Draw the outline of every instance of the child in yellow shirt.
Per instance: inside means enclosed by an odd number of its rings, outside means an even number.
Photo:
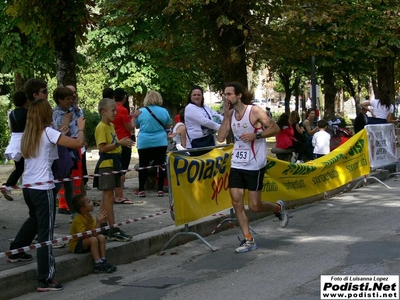
[[[114,194],[115,188],[121,187],[121,173],[113,174],[112,171],[121,171],[122,168],[120,158],[121,151],[121,146],[132,147],[133,141],[128,137],[118,140],[114,126],[111,122],[115,119],[116,113],[116,103],[113,99],[105,98],[98,103],[98,110],[102,118],[95,130],[95,137],[100,157],[95,169],[95,174],[110,173],[110,175],[95,177],[92,185],[103,191],[102,192],[102,198],[100,208],[105,210],[107,214],[107,221],[110,226],[115,224],[113,205],[115,201]],[[115,241],[126,242],[131,240],[132,236],[126,234],[118,227],[116,228],[111,228],[108,233],[107,238],[108,241]]]
[[[94,273],[113,273],[117,268],[106,261],[106,249],[105,245],[106,241],[105,237],[101,234],[94,233],[92,236],[85,236],[78,238],[74,238],[69,241],[69,247],[71,252],[80,254],[85,253],[90,251],[95,262]],[[93,201],[83,194],[78,194],[73,197],[72,202],[73,208],[78,214],[73,220],[70,230],[71,235],[88,231],[100,227],[100,225],[107,217],[106,210],[101,210],[97,215],[97,222],[90,213],[94,210]]]

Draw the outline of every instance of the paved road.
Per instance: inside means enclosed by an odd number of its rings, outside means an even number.
[[[110,274],[94,274],[66,283],[64,291],[44,293],[30,293],[16,299],[72,299],[157,299],[192,300],[203,299],[224,300],[228,299],[309,300],[320,299],[320,275],[336,274],[341,275],[399,275],[400,271],[399,203],[400,179],[390,178],[384,182],[393,188],[389,189],[378,183],[372,184],[332,198],[301,206],[290,210],[291,219],[288,228],[281,229],[275,218],[271,216],[251,223],[252,227],[259,233],[256,238],[259,249],[246,254],[235,254],[234,249],[238,244],[237,236],[241,236],[238,228],[231,229],[206,238],[219,251],[213,252],[200,241],[196,241],[167,250],[164,255],[156,255],[124,265],[119,265],[117,272]]]

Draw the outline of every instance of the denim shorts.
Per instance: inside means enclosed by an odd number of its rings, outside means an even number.
[[[117,187],[121,187],[121,173],[117,174],[103,175],[99,177],[99,187],[97,187],[101,190],[113,190]],[[110,167],[105,167],[107,168],[99,168],[99,172],[100,174],[114,171],[114,168]]]

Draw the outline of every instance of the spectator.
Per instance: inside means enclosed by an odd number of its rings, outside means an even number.
[[[10,142],[5,151],[5,157],[9,160],[14,160],[15,168],[6,181],[5,186],[15,186],[22,175],[24,170],[24,159],[21,154],[21,146],[20,148],[22,134],[25,128],[27,115],[27,108],[30,102],[28,100],[24,91],[17,91],[13,96],[13,102],[16,108],[9,114],[9,126],[11,133],[11,137]],[[7,200],[12,201],[13,197],[9,194],[7,190],[0,191]]]
[[[268,117],[273,118],[272,113],[270,107],[266,107],[266,113]]]
[[[383,95],[382,99],[367,100],[361,103],[361,104],[367,111],[371,113],[372,117],[368,117],[368,124],[376,124],[393,123],[397,125],[398,121],[394,119],[394,108],[393,104],[391,104],[389,91],[387,91]]]
[[[359,107],[360,111],[354,121],[354,132],[357,133],[363,129],[364,129],[365,125],[369,124],[368,123],[368,116],[366,115],[367,111],[367,110],[364,106],[360,105]]]
[[[117,268],[109,264],[106,259],[106,241],[104,235],[95,233],[90,236],[84,236],[80,238],[74,238],[69,241],[69,247],[71,252],[80,254],[90,251],[95,263],[94,273],[110,273],[115,272]],[[81,233],[98,228],[102,222],[106,220],[107,215],[105,210],[101,210],[97,215],[95,220],[91,214],[94,209],[93,201],[88,198],[85,194],[78,194],[73,197],[73,203],[74,209],[78,214],[71,224],[70,235]]]
[[[107,88],[109,87],[105,88],[104,88],[102,92],[102,96],[104,100],[104,98],[114,99],[114,90],[111,88]]]
[[[294,134],[294,129],[292,125],[289,121],[289,113],[282,113],[277,122],[277,124],[280,128],[280,132],[276,136],[276,147],[281,149],[294,148],[294,151],[298,154],[296,163],[301,163],[303,162],[302,158],[306,151],[305,145],[302,143],[297,141]]]
[[[165,162],[165,158],[168,142],[166,130],[171,127],[171,119],[167,110],[162,107],[163,100],[159,92],[153,91],[148,91],[144,100],[144,107],[138,110],[132,115],[136,123],[136,128],[140,128],[137,145],[139,157],[139,168],[150,166],[151,161],[153,165],[163,165]],[[139,189],[135,191],[134,195],[140,197],[145,197],[146,195],[144,189],[148,171],[147,169],[139,170]],[[165,194],[163,190],[164,184],[164,180],[166,175],[165,170],[160,168],[158,173],[159,175],[157,184],[158,186],[157,196],[161,197]]]
[[[302,127],[305,129],[306,141],[307,156],[307,160],[312,160],[313,158],[313,154],[312,137],[318,130],[318,129],[317,125],[316,127],[314,122],[316,110],[312,108],[308,109],[306,113],[305,118],[302,123]]]
[[[54,100],[57,104],[53,110],[53,124],[54,128],[73,138],[76,138],[78,134],[78,130],[77,121],[78,117],[75,113],[72,107],[73,99],[73,91],[69,88],[60,86],[54,90],[53,95]],[[71,176],[72,170],[73,168],[77,168],[77,163],[80,159],[79,152],[75,149],[70,149],[60,146],[58,150],[59,157],[56,162],[57,166],[56,170],[53,170],[56,179],[63,179]],[[65,193],[64,194],[69,210],[59,208],[57,212],[64,214],[71,214],[71,223],[77,212],[73,211],[72,202],[74,183],[72,180],[56,184],[58,191],[59,191],[63,185]]]
[[[70,85],[65,86],[70,89],[73,93],[72,100],[72,105],[73,111],[77,117],[84,117],[83,111],[81,107],[79,107],[78,102],[79,101],[77,91],[75,87],[76,86]],[[84,147],[82,147],[81,152],[80,159],[81,157],[82,172],[82,176],[86,176],[88,175],[87,168],[86,157],[86,153],[88,146],[88,144],[86,140],[85,143]],[[87,177],[86,177],[82,179],[82,184],[83,190],[90,189],[90,186],[87,185],[88,179]]]
[[[178,122],[183,122],[180,117],[180,113],[183,108],[184,111],[184,107],[182,106],[181,105],[178,109],[178,114],[176,114],[174,118],[175,124],[180,123]]]
[[[112,172],[121,170],[120,152],[122,151],[120,146],[130,147],[133,143],[131,139],[126,137],[118,141],[114,126],[111,122],[115,119],[117,106],[115,101],[108,98],[103,98],[98,105],[98,110],[102,118],[95,131],[95,137],[100,157],[96,165],[95,170],[95,174],[112,173],[104,176],[95,177],[93,185],[102,191],[102,198],[100,206],[100,210],[105,210],[107,214],[107,220],[109,225],[115,225],[115,220],[113,206],[115,200],[114,197],[114,189],[121,186],[120,173],[114,174]],[[110,241],[119,241],[123,242],[131,240],[132,237],[126,234],[119,228],[111,228],[108,233],[107,240]]]
[[[176,150],[186,150],[186,127],[184,123],[184,109],[182,108],[179,113],[179,118],[180,122],[178,122],[168,136],[168,137],[173,139],[174,144],[176,148]]]
[[[83,146],[84,142],[84,132],[85,122],[83,118],[78,118],[78,135],[76,139],[68,137],[51,127],[53,111],[48,101],[43,99],[32,101],[28,110],[26,127],[22,137],[21,146],[21,152],[25,159],[25,170],[23,176],[23,185],[41,181],[42,185],[36,185],[23,189],[23,193],[24,199],[29,209],[29,216],[20,229],[14,240],[10,245],[10,250],[28,246],[31,244],[37,233],[38,244],[53,240],[53,236],[55,213],[55,198],[57,193],[53,181],[54,179],[51,167],[53,162],[57,157],[57,149],[56,145],[60,145],[70,148],[78,148]],[[44,246],[37,249],[38,284],[37,291],[44,292],[64,289],[63,286],[54,280],[55,270],[55,261],[52,251],[52,246]],[[8,256],[8,262],[28,261],[32,259],[32,255],[25,253],[19,253],[17,254]]]
[[[123,105],[127,110],[131,118],[132,118],[131,114],[132,115],[135,109],[133,106],[131,109],[129,102],[129,97],[127,93],[126,95],[126,100]],[[135,131],[135,127],[133,124],[132,129],[131,133],[130,131],[132,141],[136,143],[136,136]],[[124,189],[128,188],[126,187],[128,186],[124,185]]]
[[[30,102],[39,99],[43,99],[47,101],[48,97],[48,92],[47,83],[41,79],[33,78],[27,81],[24,86],[24,89],[26,97],[29,101]],[[6,191],[2,191],[2,193],[7,200],[11,201],[11,195],[9,195]],[[23,164],[19,164],[19,171],[17,172],[21,172],[20,166],[24,167],[24,165]],[[10,197],[8,199],[6,195]],[[17,176],[18,173],[14,175]],[[23,168],[22,171],[23,173]]]
[[[117,105],[117,113],[114,120],[111,121],[114,125],[117,136],[119,140],[126,138],[131,139],[131,133],[134,127],[132,121],[132,119],[127,109],[124,105],[127,101],[127,95],[125,91],[121,88],[114,89],[114,99]],[[125,182],[125,173],[121,173],[121,186],[115,188],[115,204],[133,204],[133,202],[125,197],[124,198],[123,189]],[[121,146],[122,151],[121,154],[121,164],[122,170],[127,170],[129,167],[131,158],[132,150],[132,146]]]
[[[223,117],[204,104],[204,96],[203,89],[199,86],[193,86],[188,97],[188,103],[185,108],[185,124],[187,131],[187,140],[186,144],[187,148],[194,148],[215,146],[215,133],[220,127]],[[219,122],[215,122],[213,119],[215,116]]]
[[[294,129],[294,135],[296,139],[304,144],[306,139],[305,134],[305,130],[301,125],[300,116],[298,112],[296,111],[292,111],[290,114],[289,121],[293,127]]]
[[[24,90],[28,99],[28,100],[33,101],[39,99],[49,100],[48,99],[48,92],[47,83],[41,79],[33,78],[27,81],[24,85]]]
[[[314,160],[325,155],[329,153],[330,151],[330,142],[331,138],[330,134],[326,131],[328,124],[324,119],[318,121],[318,132],[316,132],[313,136],[312,140],[312,144],[314,148],[313,152],[314,156]]]

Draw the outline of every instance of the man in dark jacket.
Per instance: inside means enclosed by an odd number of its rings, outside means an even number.
[[[368,116],[366,115],[367,111],[364,107],[360,105],[359,108],[360,108],[360,112],[357,116],[354,121],[354,132],[357,133],[363,129],[368,122]]]

